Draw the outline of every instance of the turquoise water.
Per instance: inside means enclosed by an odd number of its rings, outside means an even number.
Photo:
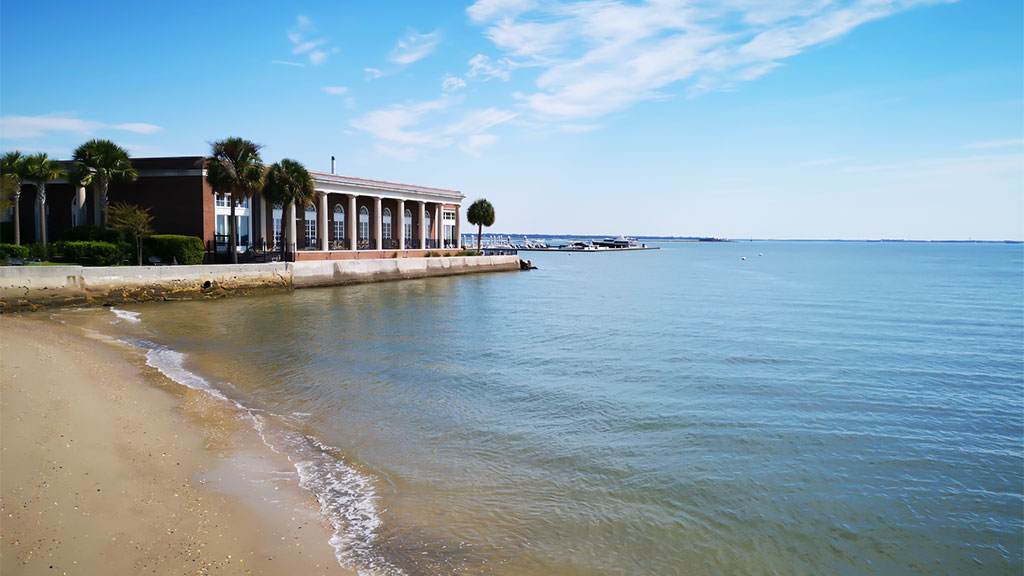
[[[1024,568],[1024,246],[1003,244],[739,242],[662,244],[659,251],[602,254],[524,253],[540,270],[309,290],[274,296],[126,307],[142,321],[127,328],[151,351],[154,365],[184,369],[260,415],[268,427],[268,442],[295,455],[303,485],[315,492],[339,531],[334,543],[342,562],[382,574],[1020,574]]]

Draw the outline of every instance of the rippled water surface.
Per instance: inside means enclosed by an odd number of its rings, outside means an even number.
[[[339,529],[335,543],[343,561],[384,573],[543,574],[1021,574],[1024,395],[1024,247],[1017,244],[741,243],[663,244],[659,251],[600,254],[525,254],[540,270],[308,290],[273,296],[125,307],[120,323],[159,349],[180,352],[178,363],[264,418],[277,447],[293,451],[304,480]]]

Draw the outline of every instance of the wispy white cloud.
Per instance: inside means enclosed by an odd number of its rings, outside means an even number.
[[[307,66],[304,63],[291,61],[277,60],[272,60],[271,62],[272,64],[288,66],[295,67],[303,67]]]
[[[412,64],[430,55],[437,48],[441,41],[441,35],[439,31],[436,31],[424,34],[420,34],[411,29],[406,37],[398,41],[389,58],[393,62],[404,65]]]
[[[349,89],[345,86],[324,86],[323,89],[327,94],[334,95],[343,95],[347,93]]]
[[[466,87],[466,82],[462,78],[449,75],[446,75],[442,81],[442,91],[449,93],[454,93],[461,89]]]
[[[465,153],[477,156],[486,148],[494,145],[498,140],[498,136],[487,131],[516,117],[517,113],[511,111],[491,108],[464,111],[457,108],[462,101],[459,96],[444,95],[437,99],[392,106],[372,111],[351,122],[352,127],[369,135],[375,142],[375,149],[380,153],[402,161],[414,161],[428,150],[445,148],[456,145]]]
[[[974,142],[967,144],[964,148],[971,149],[989,149],[1013,147],[1024,146],[1024,138],[1014,138],[1016,139],[994,140],[988,141]]]
[[[504,58],[497,61],[493,61],[487,56],[482,54],[478,54],[470,59],[468,63],[470,67],[467,77],[472,78],[478,78],[484,81],[494,78],[497,78],[505,81],[509,80],[512,67],[513,67],[510,61]]]
[[[539,116],[555,122],[599,117],[642,101],[670,97],[679,92],[695,95],[712,90],[733,90],[738,84],[762,77],[796,55],[839,38],[858,27],[923,4],[943,2],[948,0],[726,0],[710,3],[681,0],[649,0],[633,3],[614,0],[555,1],[542,3],[527,0],[479,0],[466,9],[471,20],[480,25],[499,53],[496,59],[482,53],[471,60],[467,79],[508,78],[517,68],[538,68],[535,92],[521,95],[522,105]]]
[[[378,69],[368,67],[363,69],[367,79],[375,79],[383,77],[385,73]]]
[[[338,52],[338,48],[331,46],[325,38],[310,38],[316,31],[312,21],[308,16],[298,15],[295,26],[287,34],[287,38],[292,44],[291,54],[295,56],[304,56],[308,61],[310,65],[317,66],[326,62],[329,56]],[[278,60],[273,60],[275,64],[302,66],[302,63]]]
[[[494,146],[498,140],[498,136],[491,134],[473,134],[466,138],[459,146],[460,150],[469,155],[475,157],[481,157],[484,149]]]
[[[10,139],[38,138],[51,133],[68,132],[89,135],[99,132],[113,130],[147,135],[162,131],[161,127],[153,124],[145,123],[131,123],[109,124],[67,116],[44,115],[42,116],[8,116],[0,117],[0,138]]]
[[[828,158],[804,161],[795,163],[793,167],[801,168],[805,168],[829,166],[839,164],[847,161],[850,159],[843,157],[836,157],[832,158]]]

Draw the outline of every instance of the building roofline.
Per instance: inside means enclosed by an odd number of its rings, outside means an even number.
[[[388,189],[396,191],[415,192],[419,192],[429,194],[442,194],[462,198],[466,198],[460,191],[385,181],[352,177],[316,171],[309,171],[314,178],[323,181],[330,181],[339,184],[368,188]]]

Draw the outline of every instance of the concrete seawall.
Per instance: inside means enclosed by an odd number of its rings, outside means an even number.
[[[479,256],[471,257],[382,259],[227,265],[112,267],[54,266],[0,267],[0,312],[38,309],[42,307],[96,305],[163,300],[188,300],[286,291],[299,288],[486,272],[519,270],[519,258],[515,256]]]

